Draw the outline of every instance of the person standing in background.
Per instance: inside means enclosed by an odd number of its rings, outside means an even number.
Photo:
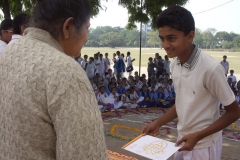
[[[2,53],[7,46],[7,44],[11,41],[13,32],[13,23],[12,25],[13,21],[10,19],[6,19],[2,21],[0,27],[0,54]]]
[[[167,74],[168,73],[170,76],[170,63],[171,63],[167,55],[166,54],[164,58],[165,58],[164,64],[164,68]]]
[[[127,52],[127,56],[126,59],[127,63],[127,67],[132,66],[133,68],[132,62],[136,60],[134,59],[132,59],[130,55],[132,54],[129,52]],[[132,72],[133,71],[127,73],[129,73],[129,76],[131,76]]]
[[[225,71],[225,76],[227,77],[228,72],[229,68],[229,62],[226,60],[227,58],[226,54],[225,56],[224,54],[223,59],[220,63],[223,67]]]
[[[105,72],[105,59],[104,59],[102,54],[100,54],[99,59],[99,65],[98,72],[101,78],[102,78]]]
[[[20,13],[16,15],[13,20],[13,33],[12,38],[10,42],[7,44],[9,45],[13,43],[17,40],[21,38],[25,29],[27,28],[28,20],[29,22],[30,15],[25,13]]]
[[[105,53],[105,73],[109,71],[108,70],[110,69],[110,59],[108,57],[108,53]]]

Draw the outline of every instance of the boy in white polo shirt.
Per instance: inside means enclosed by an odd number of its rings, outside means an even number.
[[[195,32],[195,24],[191,13],[187,10],[179,6],[173,6],[163,11],[158,17],[157,24],[162,45],[170,58],[176,57],[171,65],[172,74],[176,95],[175,105],[164,115],[155,121],[143,128],[143,134],[154,134],[158,131],[160,127],[178,117],[179,119],[178,128],[178,141],[175,145],[182,145],[178,152],[175,155],[175,160],[204,160],[208,159],[213,160],[220,160],[221,156],[222,142],[222,137],[221,130],[228,126],[240,117],[240,108],[239,108],[234,95],[227,83],[223,67],[220,64],[207,54],[203,52],[192,43]],[[220,114],[218,104],[219,101],[226,107],[226,113],[219,118]]]

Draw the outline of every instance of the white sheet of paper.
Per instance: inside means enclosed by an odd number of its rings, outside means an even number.
[[[177,151],[180,147],[175,147],[175,143],[170,142],[165,140],[147,135],[145,136],[143,136],[134,142],[129,145],[125,148],[124,149],[150,159],[157,160],[165,160],[167,159]]]

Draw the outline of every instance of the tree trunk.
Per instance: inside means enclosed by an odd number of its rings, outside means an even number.
[[[2,5],[2,9],[4,16],[5,19],[11,19],[10,9],[9,0],[0,0],[0,2]]]

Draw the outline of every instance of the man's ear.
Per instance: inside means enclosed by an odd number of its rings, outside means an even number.
[[[193,43],[192,42],[195,36],[195,31],[189,31],[191,32],[187,35],[189,42]]]
[[[64,22],[62,30],[63,32],[64,39],[68,39],[70,35],[70,27],[72,26],[74,19],[72,17],[68,17],[70,18],[66,19],[66,21]]]

